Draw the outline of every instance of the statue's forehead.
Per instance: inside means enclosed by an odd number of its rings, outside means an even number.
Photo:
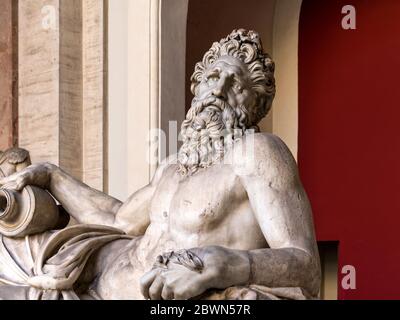
[[[239,75],[243,75],[248,72],[246,65],[239,59],[231,56],[225,55],[219,58],[212,64],[208,67],[208,70],[214,69],[229,70]]]

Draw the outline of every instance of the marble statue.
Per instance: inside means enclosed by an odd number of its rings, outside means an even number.
[[[318,299],[321,273],[310,204],[300,180],[295,161],[285,144],[276,135],[260,133],[257,124],[269,111],[275,94],[274,63],[264,51],[257,32],[239,29],[213,45],[196,66],[192,79],[192,91],[195,97],[180,132],[184,142],[178,153],[160,164],[150,184],[136,192],[124,203],[92,188],[75,179],[58,167],[49,163],[34,164],[27,167],[15,168],[0,179],[4,195],[0,194],[0,221],[8,221],[2,234],[0,244],[0,299],[297,299]],[[39,226],[47,225],[46,230],[29,229],[38,219],[22,223],[17,217],[36,216],[47,207],[51,207],[50,213],[41,217]],[[61,211],[66,212],[79,223],[56,229]],[[34,198],[41,210],[36,213],[26,203]],[[38,193],[31,192],[31,198],[16,195],[34,187]],[[41,197],[39,191],[50,193],[52,197]],[[251,144],[252,152],[242,153]]]

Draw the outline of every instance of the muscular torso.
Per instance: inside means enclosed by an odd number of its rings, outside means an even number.
[[[150,218],[151,222],[145,234],[140,238],[133,240],[119,256],[99,277],[96,290],[104,299],[142,299],[139,289],[139,279],[146,272],[150,270],[157,256],[168,251],[215,245],[236,249],[247,250],[267,247],[267,244],[251,208],[246,191],[243,187],[238,176],[236,176],[229,165],[220,164],[199,172],[194,176],[183,179],[177,171],[176,165],[171,165],[165,169],[151,202]],[[112,287],[126,288],[115,292]]]

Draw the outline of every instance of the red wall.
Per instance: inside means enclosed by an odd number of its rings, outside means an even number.
[[[322,241],[339,240],[339,299],[400,299],[400,100],[400,0],[327,0],[304,0],[300,19],[299,60],[299,164],[301,176],[312,203],[318,240]],[[354,5],[357,11],[357,30],[346,31],[341,28],[342,7],[349,4]],[[356,267],[356,290],[343,290],[340,285],[341,281],[340,271],[343,265],[352,265]]]

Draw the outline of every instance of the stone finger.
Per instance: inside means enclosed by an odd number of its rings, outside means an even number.
[[[161,300],[162,291],[164,286],[164,284],[163,279],[159,276],[157,276],[151,285],[148,291],[149,291],[149,295],[151,300]]]
[[[163,300],[173,300],[174,298],[174,293],[171,287],[165,284],[162,290],[161,296]]]
[[[141,292],[145,299],[150,299],[149,293],[149,289],[155,279],[159,273],[158,269],[153,269],[142,276],[140,280],[140,288]]]

